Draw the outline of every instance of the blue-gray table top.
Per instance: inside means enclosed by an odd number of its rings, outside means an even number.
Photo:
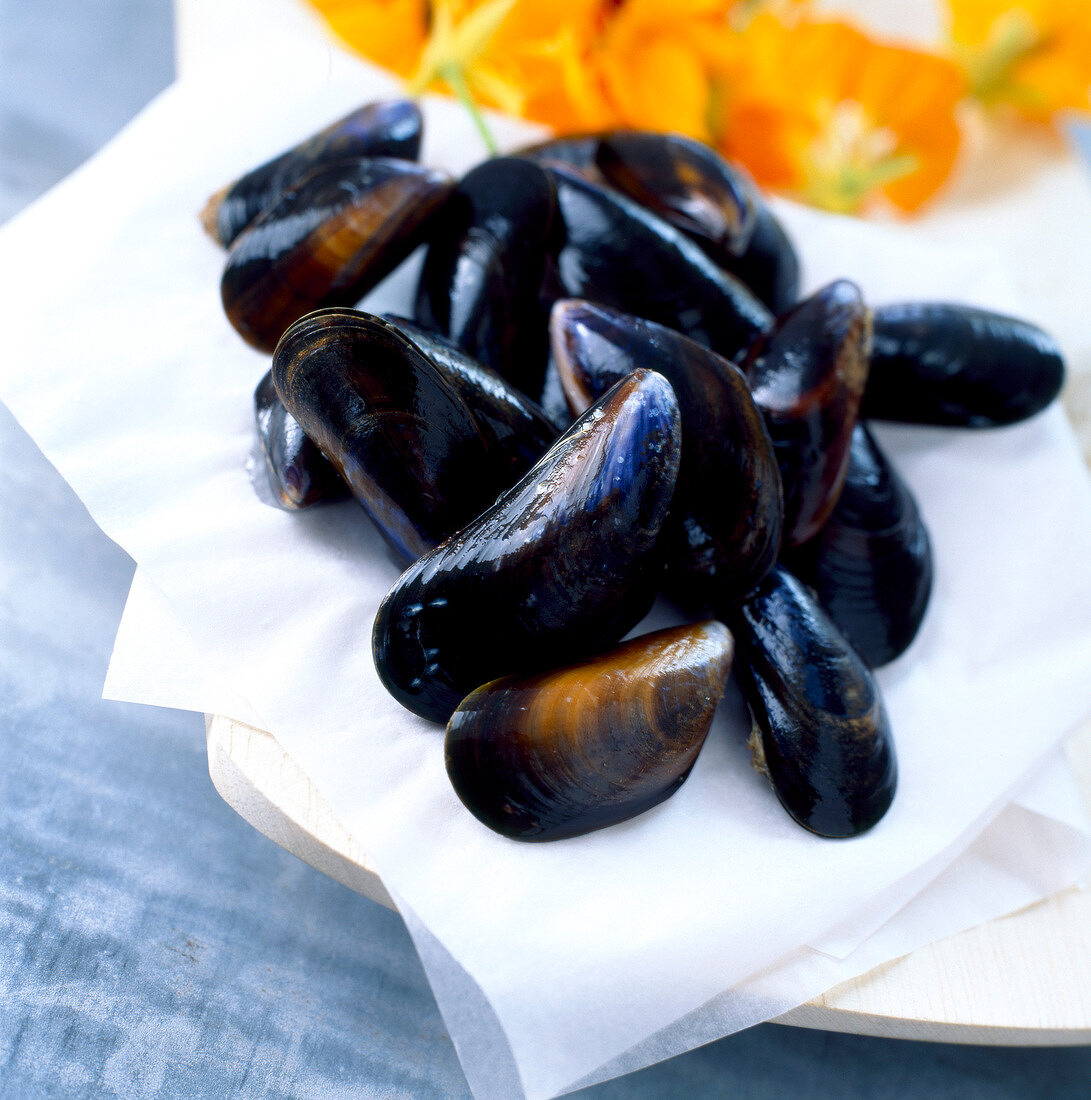
[[[83,507],[3,407],[0,411],[0,759],[0,1097],[468,1097],[453,1047],[399,917],[325,878],[256,833],[220,801],[208,779],[201,716],[101,701],[101,687],[132,571],[132,562],[95,527]],[[90,154],[172,77],[170,0],[59,0],[31,6],[0,0],[0,219],[10,216]],[[833,1035],[765,1025],[580,1095],[598,1100],[676,1096],[1081,1097],[1091,1092],[1091,1049],[990,1049]]]

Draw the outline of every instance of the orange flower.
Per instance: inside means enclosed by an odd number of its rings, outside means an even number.
[[[950,0],[950,33],[954,53],[967,72],[973,95],[989,106],[1007,105],[1026,117],[1043,121],[1065,108],[1087,109],[1091,104],[1091,7],[1086,0]]]
[[[430,20],[426,0],[309,0],[326,20],[333,32],[354,50],[375,63],[405,78],[409,77],[416,69],[427,37]]]
[[[858,212],[884,199],[902,210],[915,210],[938,190],[954,166],[961,136],[953,113],[965,84],[955,64],[918,50],[876,42],[846,23],[800,21],[790,28],[770,15],[759,15],[720,53],[724,127],[718,141],[725,153],[745,163],[759,182],[825,208],[842,212]]]

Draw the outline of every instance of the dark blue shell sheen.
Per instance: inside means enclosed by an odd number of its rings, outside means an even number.
[[[270,369],[263,377],[254,392],[256,427],[270,487],[275,499],[284,510],[299,511],[321,502],[343,499],[351,495],[347,484],[287,410],[276,391]]]
[[[804,584],[778,565],[728,620],[739,648],[735,666],[738,683],[751,709],[755,730],[750,744],[784,808],[802,826],[826,838],[850,838],[868,830],[880,820],[890,806],[896,786],[896,761],[888,718],[874,677]]]
[[[672,387],[659,375],[642,370],[619,383],[585,413],[514,487],[502,495],[490,509],[412,566],[402,576],[378,609],[373,636],[374,663],[387,690],[407,708],[432,721],[445,722],[469,691],[499,676],[551,667],[612,644],[640,620],[652,604],[660,575],[659,537],[674,491],[680,453],[680,420]]]
[[[422,120],[419,107],[411,100],[391,100],[364,105],[286,151],[248,172],[211,200],[202,217],[214,237],[226,248],[264,210],[276,202],[295,181],[323,162],[348,157],[388,157],[413,161],[418,158],[422,134]]]
[[[1064,384],[1065,364],[1056,342],[1040,328],[1016,318],[969,306],[939,302],[886,305],[875,309],[871,372],[860,415],[871,418],[916,423],[982,428],[1012,424],[1039,413],[1056,398]]]
[[[908,648],[923,621],[932,587],[933,569],[930,540],[914,497],[863,424],[857,424],[853,437],[848,472],[837,506],[817,535],[785,556],[787,566],[814,590],[819,602],[870,667],[875,668],[892,661]]]
[[[772,567],[779,553],[784,514],[780,475],[771,439],[741,371],[721,356],[671,329],[578,299],[556,303],[551,322],[554,355],[572,412],[576,415],[617,381],[639,367],[657,371],[669,380],[679,401],[682,428],[682,458],[670,522],[664,536],[668,593],[689,609],[720,609],[752,589]]]

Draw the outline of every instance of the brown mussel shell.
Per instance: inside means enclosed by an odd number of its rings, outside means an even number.
[[[372,158],[340,160],[323,164],[299,180],[237,238],[229,254],[220,286],[226,316],[244,339],[260,350],[272,352],[279,338],[292,323],[312,311],[325,306],[351,306],[395,268],[419,245],[453,185],[445,175],[400,160]]]
[[[515,840],[546,841],[576,836],[632,818],[670,797],[686,779],[705,740],[726,683],[733,652],[732,635],[722,623],[710,622],[662,630],[633,639],[588,661],[537,675],[501,678],[475,690],[461,702],[447,724],[446,767],[454,789],[467,808],[490,829]]]
[[[578,414],[619,379],[641,366],[659,372],[671,383],[679,403],[682,428],[682,456],[669,526],[664,535],[669,594],[689,608],[721,608],[751,590],[775,563],[780,547],[783,518],[781,482],[772,442],[741,372],[721,356],[675,331],[605,307],[577,300],[557,302],[550,322],[554,356],[572,413]]]
[[[422,134],[422,120],[419,107],[411,100],[393,100],[368,104],[348,114],[292,148],[252,170],[212,197],[202,214],[202,223],[213,238],[226,247],[264,210],[278,200],[282,193],[298,179],[322,162],[347,157],[380,156],[414,161],[418,157]]]
[[[735,358],[772,324],[771,314],[743,284],[713,263],[693,241],[633,201],[580,175],[576,170],[550,162],[549,169],[554,178],[566,241],[556,257],[556,273],[567,297],[589,299],[676,329],[730,359]]]
[[[890,806],[896,786],[896,759],[888,720],[878,686],[867,667],[801,582],[778,565],[730,619],[738,648],[736,678],[751,710],[754,726],[751,741],[756,763],[768,776],[778,798],[792,818],[812,832],[831,838],[851,838],[875,826]]]
[[[556,219],[556,196],[552,181],[544,169],[525,159],[501,157],[489,159],[469,172],[457,185],[432,235],[419,280],[414,315],[419,324],[438,331],[527,394],[537,396],[541,391],[547,353],[546,316],[537,297]]]
[[[269,484],[275,499],[284,510],[298,511],[324,501],[343,499],[350,495],[349,488],[337,471],[287,410],[276,391],[270,369],[263,377],[254,392],[256,426]]]
[[[863,424],[857,424],[853,437],[847,476],[836,507],[818,534],[786,556],[785,562],[795,575],[812,588],[820,604],[869,666],[876,668],[898,657],[910,644],[920,628],[931,593],[933,570],[930,541],[915,499]]]
[[[515,483],[544,453],[560,433],[537,404],[497,373],[470,356],[444,337],[398,316],[384,314],[383,318],[404,334],[426,355],[465,402],[498,455],[506,461],[505,487]]]
[[[546,668],[611,645],[644,616],[654,597],[660,565],[658,541],[674,490],[679,458],[680,428],[677,401],[665,378],[643,370],[620,382],[576,422],[518,484],[502,495],[487,512],[409,568],[381,604],[374,624],[373,649],[376,668],[386,688],[403,706],[428,719],[445,723],[459,703],[472,689],[500,676]]]
[[[1055,399],[1063,386],[1065,374],[1064,360],[1055,341],[1041,329],[1022,320],[981,309],[950,303],[903,303],[875,309],[871,372],[860,415],[876,419],[979,428],[1012,424],[1039,413]]]
[[[504,471],[466,405],[439,372],[408,338],[381,319],[349,309],[326,309],[309,315],[287,330],[274,355],[272,371],[276,388],[290,413],[336,467],[392,547],[406,561],[414,560],[471,520],[494,501],[503,486]]]
[[[855,283],[838,279],[778,318],[773,330],[753,344],[744,362],[754,399],[764,415],[775,448],[783,482],[785,513],[784,545],[796,545],[816,535],[835,505],[847,472],[850,444],[868,371],[870,336],[870,314]]]

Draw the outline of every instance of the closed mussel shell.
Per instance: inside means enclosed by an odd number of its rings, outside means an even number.
[[[746,250],[737,257],[730,253],[720,253],[716,258],[721,265],[739,279],[775,314],[781,314],[790,308],[799,298],[801,264],[790,237],[779,220],[765,203],[761,201],[757,208],[753,229]]]
[[[932,586],[933,569],[930,541],[916,501],[863,424],[857,424],[853,437],[848,472],[838,503],[820,532],[785,558],[788,567],[814,590],[819,602],[865,661],[874,669],[902,654],[917,634],[926,610]]]
[[[420,716],[445,723],[460,701],[474,688],[503,675],[546,668],[611,645],[644,616],[654,597],[659,565],[658,538],[673,495],[678,466],[680,426],[677,402],[665,378],[643,370],[620,382],[578,420],[517,485],[502,495],[488,511],[404,572],[378,610],[372,645],[379,676],[393,697]]]
[[[526,393],[536,396],[541,392],[547,349],[545,334],[546,317],[539,302],[538,293],[556,215],[556,196],[550,176],[538,165],[522,158],[491,158],[469,172],[457,185],[432,235],[418,285],[414,316],[418,322],[451,338],[459,346]]]
[[[822,836],[845,839],[867,831],[879,821],[890,806],[896,786],[896,762],[889,724],[878,686],[868,668],[817,603],[807,587],[778,565],[729,620],[738,646],[736,677],[749,705],[754,723],[751,741],[756,763],[767,775],[781,804],[800,825]]]
[[[871,372],[861,414],[869,418],[918,423],[971,427],[992,427],[1014,423],[1036,414],[1052,402],[1064,385],[1064,360],[1056,343],[1048,334],[1028,322],[986,310],[950,303],[903,303],[875,309]]]
[[[671,796],[686,779],[705,740],[726,683],[733,652],[732,636],[722,623],[708,622],[658,631],[630,640],[585,662],[536,675],[501,678],[473,691],[456,709],[446,729],[446,765],[454,789],[467,808],[488,827],[512,839],[543,841],[575,836],[634,817]]]
[[[705,144],[679,134],[621,130],[603,133],[595,153],[595,165],[606,182],[709,248],[714,260],[724,253],[739,256],[747,249],[753,233],[760,199],[750,178]]]
[[[349,157],[375,156],[417,160],[422,134],[422,119],[418,106],[411,100],[392,100],[369,104],[352,112],[290,149],[250,171],[210,199],[201,217],[206,229],[221,245],[229,246],[243,229],[299,178],[324,161]]]
[[[325,163],[294,183],[276,204],[262,213],[236,240],[229,253],[220,289],[226,315],[241,336],[258,349],[271,352],[288,326],[311,311],[325,306],[352,305],[403,261],[421,241],[453,185],[445,175],[404,161],[375,158],[341,160]]]
[[[577,170],[550,162],[549,169],[554,177],[566,240],[556,259],[556,271],[566,296],[592,300],[674,328],[732,360],[743,351],[773,322],[770,313],[744,285],[712,262],[692,240],[627,197],[585,178]]]
[[[349,495],[348,485],[287,410],[276,391],[270,370],[263,376],[254,393],[256,427],[270,487],[276,500],[285,510],[298,511],[323,501],[342,499]]]
[[[555,305],[550,323],[555,359],[571,410],[577,414],[622,377],[641,366],[664,374],[678,398],[682,428],[682,457],[665,545],[670,594],[690,608],[721,608],[755,586],[775,562],[780,547],[783,513],[780,476],[771,440],[741,372],[727,360],[673,330],[585,301],[567,300]]]
[[[755,401],[763,413],[775,448],[783,482],[785,513],[784,545],[800,544],[817,533],[837,502],[848,466],[850,444],[868,371],[871,317],[857,286],[845,279],[833,282],[780,317],[772,331],[752,346],[744,363]]]
[[[272,368],[274,382],[286,408],[336,467],[392,547],[406,562],[419,557],[492,504],[504,484],[495,459],[471,412],[436,369],[408,338],[380,319],[347,308],[316,311],[291,327],[277,346]]]
[[[471,357],[446,338],[400,317],[385,314],[384,319],[402,332],[425,354],[464,401],[497,452],[506,463],[505,487],[514,483],[543,455],[559,433],[538,405],[494,371]]]

